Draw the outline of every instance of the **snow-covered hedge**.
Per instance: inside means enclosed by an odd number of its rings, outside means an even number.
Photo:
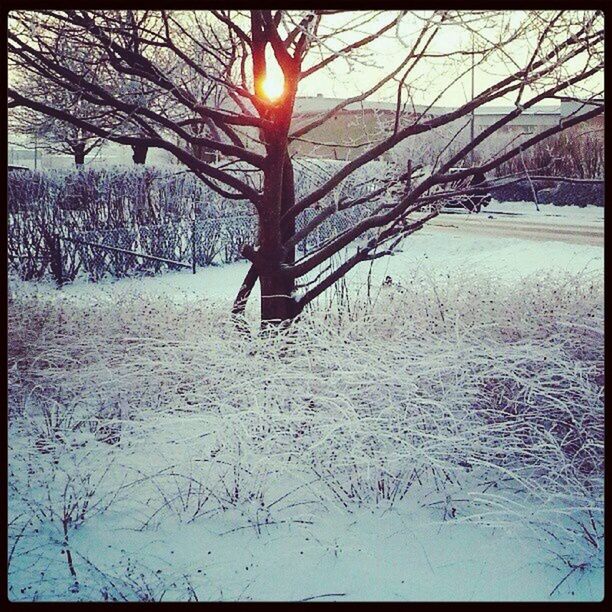
[[[506,162],[496,169],[495,173],[501,176],[509,174],[521,173],[526,170],[534,174],[543,174],[552,176],[582,178],[592,179],[604,177],[605,164],[605,151],[603,135],[603,128],[592,129],[580,125],[546,139]],[[500,134],[488,141],[488,146],[479,150],[478,160],[484,161],[492,154],[496,154],[509,146],[516,146],[516,136],[511,139],[511,133]]]
[[[209,252],[223,251],[214,232],[205,231],[207,219],[231,216],[244,217],[253,211],[244,202],[232,203],[231,208],[191,174],[184,172],[172,173],[162,169],[136,167],[129,169],[113,168],[106,170],[23,172],[10,172],[8,184],[8,248],[10,266],[24,279],[38,279],[52,272],[57,255],[56,235],[82,239],[185,262],[191,251],[190,218],[195,207],[198,211],[198,221],[202,226],[197,247],[199,265],[209,264],[207,256]],[[105,275],[123,276],[132,272],[159,271],[159,265],[128,256],[95,250],[89,247],[61,241],[61,255],[64,280],[71,280],[80,271],[85,271],[93,281]],[[228,258],[236,258],[236,253],[232,252]]]
[[[188,172],[169,172],[167,168],[131,168],[112,168],[107,170],[10,172],[8,186],[8,245],[9,265],[23,280],[39,279],[49,274],[56,274],[57,260],[61,259],[63,280],[72,280],[81,272],[95,281],[108,274],[118,277],[134,274],[158,272],[167,265],[119,253],[112,253],[62,240],[58,256],[56,235],[80,239],[183,262],[190,262],[192,255],[192,214],[196,216],[196,265],[233,262],[240,259],[243,243],[256,241],[257,223],[252,206],[246,201],[228,201]],[[349,198],[362,197],[382,183],[393,170],[388,164],[377,163],[366,166],[343,181],[319,206],[336,205]],[[296,195],[298,199],[311,191],[340,169],[343,162],[304,159],[295,163]],[[304,252],[353,224],[369,211],[366,205],[333,214],[307,239],[298,244],[298,251]],[[260,177],[235,163],[231,170],[257,188]],[[307,209],[297,220],[298,229],[313,218],[317,209]]]
[[[558,206],[572,206],[585,207],[589,205],[604,206],[605,200],[604,183],[590,183],[562,182],[553,180],[536,180],[530,181],[526,179],[508,185],[490,188],[492,196],[499,201],[534,201],[534,190],[535,190],[538,202],[542,204],[552,204]]]
[[[602,179],[601,183],[569,183],[552,180],[538,181],[523,180],[513,184],[491,189],[493,196],[500,201],[534,201],[534,186],[539,203],[549,203],[561,206],[570,205],[583,207],[589,205],[604,206],[604,186],[603,182],[605,161],[604,140],[596,131],[579,126],[544,140],[503,164],[494,171],[494,176],[523,175],[526,171],[533,175],[544,175],[554,177],[586,179]],[[512,132],[501,133],[486,141],[486,145],[477,149],[476,161],[482,164],[506,149],[517,144],[517,136]]]
[[[443,282],[416,276],[410,286],[384,288],[374,309],[363,303],[346,308],[311,312],[290,329],[258,334],[254,320],[251,336],[240,334],[227,319],[226,309],[205,302],[113,292],[104,300],[14,291],[10,297],[8,359],[11,510],[11,543],[26,532],[28,546],[17,545],[15,558],[37,549],[35,529],[58,529],[58,547],[69,550],[71,532],[94,516],[117,511],[128,528],[151,529],[168,521],[206,521],[210,514],[230,510],[241,516],[244,526],[307,520],[322,508],[393,507],[415,504],[449,520],[524,526],[568,569],[601,564],[603,540],[603,289],[601,281],[580,277],[533,277],[512,286],[473,274]]]

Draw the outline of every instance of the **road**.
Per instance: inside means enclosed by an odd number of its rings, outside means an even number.
[[[508,214],[508,216],[498,213],[489,214],[486,210],[478,214],[450,213],[443,213],[437,218],[428,223],[426,227],[434,227],[438,230],[453,233],[477,233],[481,235],[508,237],[512,237],[543,242],[551,240],[573,244],[580,244],[596,246],[604,246],[604,230],[603,223],[581,221],[573,223],[566,219],[561,221],[550,219],[545,222],[536,221],[531,217],[523,216],[519,214]]]

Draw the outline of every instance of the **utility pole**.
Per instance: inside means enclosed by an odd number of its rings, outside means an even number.
[[[34,169],[37,170],[38,150],[38,137],[37,133],[35,133],[34,140]]]
[[[474,34],[475,33],[471,32],[471,52],[472,50],[471,59],[471,100],[474,101],[475,91],[475,79],[474,75],[475,71],[475,53]],[[471,113],[470,132],[470,141],[473,142],[475,137],[475,109],[472,109]],[[472,149],[470,153],[470,165],[473,166],[474,164],[474,149]]]

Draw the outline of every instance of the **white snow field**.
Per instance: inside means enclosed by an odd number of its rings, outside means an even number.
[[[238,332],[227,312],[247,268],[244,264],[92,285],[79,281],[58,291],[50,285],[11,281],[9,298],[9,595],[12,601],[117,600],[296,600],[329,601],[390,600],[512,600],[591,601],[603,599],[603,246],[453,232],[428,227],[407,239],[402,253],[354,271],[343,287],[324,297],[290,329],[258,333],[256,294],[247,312],[251,333]],[[550,208],[582,223],[602,223],[603,210]]]

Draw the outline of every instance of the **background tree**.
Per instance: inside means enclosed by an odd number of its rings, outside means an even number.
[[[12,108],[9,104],[9,118],[12,131],[36,139],[41,148],[52,153],[73,156],[76,166],[83,166],[85,157],[103,145],[104,139],[84,127],[48,114],[38,112],[23,106]],[[32,71],[27,64],[23,65],[17,59],[16,63],[21,69],[11,73],[13,83],[25,94],[57,108],[62,108],[71,115],[86,122],[93,123],[105,129],[112,129],[116,124],[116,112],[112,109],[92,104],[85,99],[78,88],[67,88],[41,67]],[[87,45],[81,45],[78,40],[65,35],[60,27],[46,46],[49,59],[62,63],[70,70],[79,70],[87,79],[98,80],[102,76],[102,64],[92,54]]]
[[[162,113],[168,113],[167,98],[159,95],[159,89],[148,80],[134,71],[128,74],[118,72],[112,67],[102,61],[100,65],[100,72],[96,81],[103,84],[106,89],[116,98],[136,107],[150,108]],[[135,54],[139,54],[141,45],[140,35],[154,25],[156,18],[154,14],[149,11],[128,11],[106,11],[106,20],[108,27],[112,27],[126,49]],[[148,135],[147,127],[141,122],[136,114],[120,114],[121,119],[115,126],[115,134],[140,135],[145,141]],[[131,145],[132,151],[132,159],[137,166],[145,164],[150,147],[144,142],[135,142]],[[173,68],[170,57],[162,53],[157,58],[160,69],[167,71]]]
[[[587,106],[553,126],[472,165],[473,151],[531,106],[567,93],[586,103],[596,98],[603,66],[603,13],[590,11],[484,12],[430,11],[426,12],[246,11],[147,12],[146,21],[138,11],[45,11],[11,13],[8,37],[10,66],[36,73],[100,109],[123,119],[120,133],[78,116],[69,108],[11,85],[8,104],[33,109],[119,144],[165,149],[227,200],[248,200],[259,216],[258,244],[244,246],[244,255],[252,264],[235,302],[234,312],[241,312],[257,279],[261,289],[261,317],[265,321],[290,319],[358,264],[393,252],[402,240],[437,215],[444,200],[471,190],[459,181],[490,171],[548,137],[604,112],[602,104]],[[396,116],[363,151],[305,194],[296,195],[291,143],[333,120],[347,106],[385,95],[396,101]],[[513,110],[468,141],[442,150],[427,170],[416,173],[410,154],[410,140],[465,120],[480,106],[511,100]],[[306,120],[292,121],[298,90],[330,70],[335,76],[340,66],[352,68],[351,93],[334,107]],[[116,80],[136,78],[153,90],[155,103],[137,102],[118,95],[90,70],[86,57],[78,67],[66,62],[54,42],[61,34],[84,45]],[[334,199],[335,190],[356,172],[379,159],[404,142],[407,159],[393,171],[375,179],[367,196]],[[295,245],[337,212],[366,204],[368,211],[361,220],[302,257],[296,258]],[[448,90],[461,85],[476,66],[488,79],[458,107],[438,113],[430,112]],[[222,167],[196,153],[202,146],[227,159]],[[307,210],[313,214],[300,230],[295,219]],[[229,162],[239,162],[252,171],[238,173]],[[390,57],[389,39],[399,44]],[[417,113],[416,98],[427,100]],[[451,167],[464,166],[462,172],[450,174]],[[342,254],[342,263],[331,265]]]
[[[36,141],[36,147],[51,153],[73,156],[76,166],[83,166],[86,156],[103,146],[104,139],[85,129],[47,114],[36,112],[26,107],[18,107],[10,110],[9,123],[12,132],[25,136]],[[28,85],[23,88],[33,95],[40,91],[37,97],[44,99],[51,105],[68,110],[75,116],[85,120],[108,126],[108,111],[84,102],[78,95],[62,89],[48,89],[44,82],[29,81]],[[32,148],[28,143],[27,148]]]

